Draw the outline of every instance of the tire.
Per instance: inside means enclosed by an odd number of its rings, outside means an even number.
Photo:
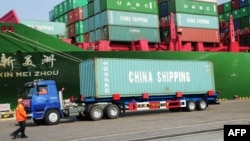
[[[187,104],[187,111],[191,111],[189,112],[196,110],[196,103],[193,101],[188,101]]]
[[[197,109],[200,110],[205,110],[207,107],[207,102],[205,100],[201,100],[197,102]]]
[[[34,123],[38,125],[44,125],[45,123],[44,119],[33,119]]]
[[[103,110],[100,106],[96,105],[94,105],[90,110],[89,115],[90,119],[94,121],[101,120],[103,117]]]
[[[119,117],[120,115],[120,109],[117,105],[113,104],[109,104],[111,105],[107,105],[105,109],[105,114],[107,118],[111,119],[115,119]]]
[[[59,123],[60,119],[59,112],[56,110],[50,110],[46,113],[45,118],[45,123],[48,125],[55,125]]]

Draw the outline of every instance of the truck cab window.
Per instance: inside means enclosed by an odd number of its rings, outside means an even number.
[[[47,86],[38,86],[38,94],[47,94]]]

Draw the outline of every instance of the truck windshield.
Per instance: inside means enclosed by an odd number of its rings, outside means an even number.
[[[35,87],[24,87],[24,88],[22,92],[22,97],[25,98],[31,98],[33,93],[35,89]]]

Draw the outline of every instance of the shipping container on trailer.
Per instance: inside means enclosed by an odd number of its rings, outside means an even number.
[[[119,93],[121,97],[139,96],[145,92],[149,93],[151,96],[158,95],[172,95],[179,91],[183,92],[183,94],[198,94],[205,93],[209,90],[215,90],[213,64],[208,61],[179,61],[167,60],[133,59],[128,59],[96,58],[83,61],[80,65],[80,93],[85,97],[91,97],[100,98],[111,97],[115,93]]]

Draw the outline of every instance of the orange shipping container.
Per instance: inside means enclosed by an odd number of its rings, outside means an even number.
[[[215,43],[219,43],[220,41],[219,30],[213,29],[206,29],[202,28],[204,29],[198,28],[191,28],[177,27],[177,32],[181,33],[182,41],[200,42],[206,42]]]

